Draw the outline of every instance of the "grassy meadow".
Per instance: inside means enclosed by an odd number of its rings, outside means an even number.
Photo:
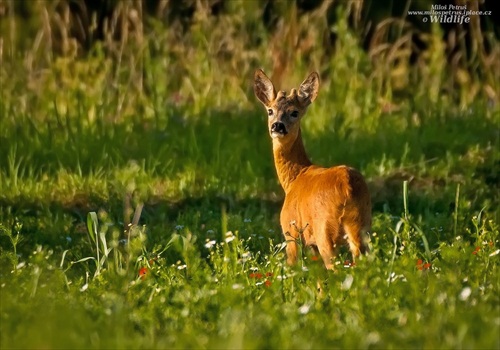
[[[459,40],[452,48],[437,24],[425,32],[391,22],[379,27],[368,50],[361,48],[362,35],[349,23],[359,1],[336,6],[334,25],[324,17],[335,8],[327,0],[316,10],[300,14],[292,3],[281,3],[276,26],[270,30],[262,22],[262,5],[256,1],[226,1],[224,10],[214,17],[200,1],[191,21],[182,27],[153,18],[137,19],[140,3],[123,1],[119,7],[123,17],[84,53],[72,36],[67,16],[58,16],[54,7],[37,1],[40,12],[28,26],[13,13],[0,19],[0,348],[500,348],[499,204],[500,200],[500,47],[492,32],[475,32],[482,40],[468,46]],[[373,204],[372,253],[354,265],[346,249],[337,259],[335,271],[327,271],[304,250],[298,266],[287,267],[278,216],[284,196],[276,176],[264,110],[253,94],[253,71],[262,67],[283,90],[298,86],[311,70],[317,70],[322,78],[319,95],[304,118],[302,135],[311,161],[324,166],[347,164],[361,170],[369,183]],[[426,44],[416,59],[412,54],[414,35]],[[325,30],[335,34],[335,42],[325,49]]]

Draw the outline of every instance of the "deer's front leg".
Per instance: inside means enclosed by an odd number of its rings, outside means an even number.
[[[297,234],[295,233],[292,234],[289,230],[289,227],[282,226],[284,238],[287,245],[286,244],[287,264],[290,265],[295,265],[297,261],[297,256],[299,247],[298,246],[298,240],[299,238]]]
[[[287,237],[285,234],[285,238],[287,243],[286,249],[287,259],[287,264],[290,265],[295,265],[297,261],[298,242],[288,235]]]

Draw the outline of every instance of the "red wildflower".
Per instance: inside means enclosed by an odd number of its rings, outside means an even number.
[[[269,280],[266,280],[264,284],[265,284],[266,287],[270,287],[272,284],[273,283]]]
[[[480,245],[479,247],[478,245],[472,253],[472,254],[476,255],[481,249]]]
[[[491,241],[488,243],[490,247],[493,247],[494,244],[493,241]]]
[[[422,259],[418,259],[417,264],[417,269],[420,270],[424,270],[428,269],[432,266],[431,263],[426,262],[424,263]]]
[[[264,276],[263,275],[262,273],[253,273],[253,272],[249,274],[250,279],[251,278],[260,279]]]
[[[145,279],[148,272],[148,271],[147,267],[143,267],[139,269],[139,277],[144,280]]]
[[[314,256],[311,256],[311,260],[314,261],[318,261],[319,259],[320,258],[316,255],[312,255]]]
[[[266,275],[266,277],[272,277],[273,275],[273,273],[271,272],[267,272]]]

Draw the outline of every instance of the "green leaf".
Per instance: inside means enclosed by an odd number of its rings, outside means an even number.
[[[96,242],[97,233],[98,221],[97,215],[96,212],[89,212],[87,216],[87,227],[89,235],[94,243]]]

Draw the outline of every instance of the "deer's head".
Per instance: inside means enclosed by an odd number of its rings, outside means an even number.
[[[299,133],[300,127],[300,121],[306,111],[308,106],[314,101],[317,95],[319,87],[319,77],[316,72],[312,72],[302,83],[298,89],[292,89],[288,95],[283,91],[276,92],[275,88],[273,84],[263,71],[259,69],[254,73],[254,91],[256,96],[266,108],[269,117],[268,120],[269,133],[272,138],[282,143],[286,143],[295,141]]]

